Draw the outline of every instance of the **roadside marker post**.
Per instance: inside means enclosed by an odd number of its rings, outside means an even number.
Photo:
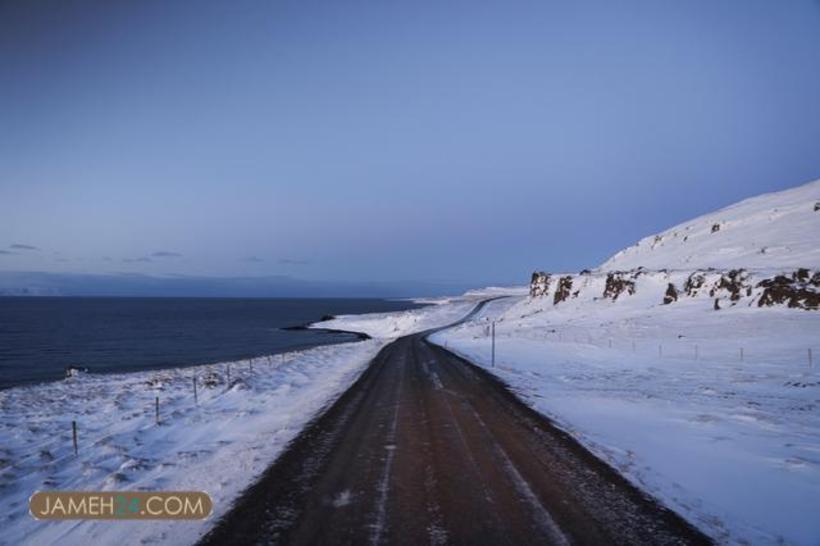
[[[76,420],[72,420],[72,430],[73,444],[75,456],[79,455],[78,454],[78,446],[77,427]]]
[[[808,350],[808,363],[810,368],[814,367],[813,366],[813,357],[812,350],[810,347]]]
[[[494,369],[495,365],[495,321],[493,321],[492,324],[491,328],[492,334],[492,343],[491,356],[492,366]]]
[[[159,398],[157,395],[155,398],[155,416],[156,424],[158,425],[160,424],[159,411]]]
[[[193,387],[195,402],[196,405],[198,405],[197,383],[197,379],[195,375],[193,378]]]

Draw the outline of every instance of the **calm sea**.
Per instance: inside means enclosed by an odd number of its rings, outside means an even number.
[[[281,328],[320,320],[323,316],[393,311],[419,307],[412,302],[371,299],[224,299],[168,298],[0,298],[0,389],[27,383],[61,379],[68,364],[85,367],[94,373],[123,372],[183,366],[234,360],[356,339],[354,335],[305,330],[285,330]]]

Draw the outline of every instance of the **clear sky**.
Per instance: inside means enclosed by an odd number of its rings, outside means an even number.
[[[820,3],[813,0],[477,1],[259,2],[88,2],[16,0],[0,3],[0,270],[231,276],[287,275],[306,279],[455,281],[475,284],[525,282],[532,269],[574,270],[597,265],[615,251],[652,232],[751,195],[787,188],[820,178]]]

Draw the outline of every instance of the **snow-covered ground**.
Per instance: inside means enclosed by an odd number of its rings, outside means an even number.
[[[535,274],[531,296],[516,296],[490,303],[474,320],[432,336],[434,341],[485,367],[491,367],[490,321],[496,321],[496,366],[491,369],[537,410],[544,413],[637,484],[723,543],[820,545],[820,310],[820,184],[820,180],[791,190],[752,198],[647,238],[616,255],[596,270],[573,274]]]
[[[475,305],[475,298],[463,298],[410,311],[357,317],[354,322],[375,339],[323,347],[243,361],[180,369],[112,375],[83,375],[63,381],[0,391],[0,544],[102,544],[129,543],[190,544],[207,531],[241,491],[255,480],[307,423],[351,385],[378,351],[394,337],[457,321]],[[79,521],[37,522],[28,513],[28,498],[35,490],[206,490],[214,499],[214,514],[205,522],[155,521]],[[79,432],[79,456],[74,457],[70,421],[77,420]],[[160,397],[160,426],[155,423],[154,403]],[[197,378],[198,405],[194,402],[193,379]],[[342,328],[343,318],[333,327]]]
[[[488,320],[496,320],[496,367],[491,371],[506,381],[529,404],[555,421],[641,487],[653,494],[712,536],[726,542],[819,544],[820,528],[820,362],[809,368],[808,347],[820,355],[820,314],[783,308],[737,308],[711,313],[696,301],[650,309],[631,308],[610,302],[601,309],[580,309],[524,297],[490,303],[476,320],[435,335],[432,340],[489,369],[491,360]]]

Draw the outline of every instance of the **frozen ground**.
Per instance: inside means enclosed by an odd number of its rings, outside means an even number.
[[[691,298],[666,307],[636,294],[613,301],[566,301],[554,306],[551,298],[514,297],[490,303],[476,320],[435,335],[432,340],[489,369],[491,363],[490,320],[496,320],[496,373],[537,410],[551,418],[632,480],[721,542],[767,544],[820,544],[820,375],[820,312],[741,306],[713,312],[707,299]],[[808,366],[808,348],[813,348],[815,369]]]
[[[113,375],[86,375],[63,381],[0,391],[0,544],[189,544],[195,542],[229,506],[232,499],[253,482],[302,428],[354,382],[366,365],[392,337],[450,323],[467,313],[474,306],[470,298],[401,313],[356,317],[355,324],[378,339],[329,346],[246,361],[153,372]],[[214,500],[215,512],[206,522],[132,521],[108,522],[79,521],[37,522],[28,513],[28,498],[35,490],[206,490]],[[71,421],[77,420],[79,431],[79,457],[72,454]],[[160,397],[160,425],[155,424],[154,397]],[[193,377],[198,379],[198,404],[194,404]]]

